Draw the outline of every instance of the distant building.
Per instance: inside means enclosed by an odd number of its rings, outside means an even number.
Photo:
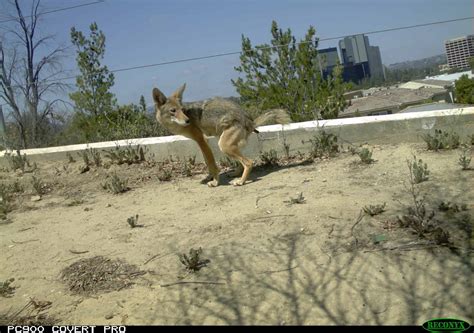
[[[341,53],[341,57],[344,64],[350,64],[348,63],[356,64],[369,61],[368,50],[369,42],[367,37],[363,35],[357,35],[346,37],[339,41],[339,46]]]
[[[385,78],[383,66],[379,47],[377,46],[369,46],[368,53],[369,62],[370,76],[376,78]]]
[[[447,58],[448,66],[451,68],[469,68],[469,64],[468,61],[470,57],[474,57],[474,35],[469,35],[467,36],[460,37],[445,41],[445,46]]]
[[[340,64],[337,48],[333,47],[329,48],[318,50],[318,58],[322,76],[326,79],[332,72],[334,68],[337,64],[339,62]]]
[[[384,78],[384,73],[379,46],[370,46],[368,37],[361,34],[362,35],[349,36],[339,41],[339,46],[341,55],[342,63],[344,66],[344,80],[358,83],[365,78],[376,77],[380,77]]]
[[[346,97],[352,97],[347,108],[343,112],[339,113],[339,118],[344,118],[348,117],[380,115],[398,113],[410,106],[418,105],[427,103],[442,102],[449,100],[448,91],[443,88],[421,87],[413,89],[409,88],[404,88],[392,87],[390,88],[373,88],[363,91],[362,94],[358,91],[352,96]]]
[[[328,67],[332,67],[336,65],[339,60],[338,52],[336,47],[331,47],[333,48],[329,48],[318,50],[318,54],[320,62],[323,68]]]

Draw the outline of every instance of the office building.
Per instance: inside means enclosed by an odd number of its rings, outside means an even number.
[[[459,68],[463,69],[465,68],[469,68],[469,58],[474,56],[474,35],[465,36],[452,39],[445,42],[445,46],[448,66],[451,68]]]
[[[384,72],[379,47],[370,45],[368,37],[363,35],[348,36],[338,42],[345,73],[344,78],[357,83],[365,78],[376,77],[380,77],[384,78]]]

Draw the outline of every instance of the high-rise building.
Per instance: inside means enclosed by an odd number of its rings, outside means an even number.
[[[383,67],[379,47],[375,46],[370,46],[368,37],[361,34],[362,35],[349,36],[339,41],[339,46],[342,60],[346,73],[345,78],[349,79],[352,81],[358,82],[365,78],[374,77],[384,77]]]
[[[369,43],[367,37],[363,35],[352,36],[346,37],[342,40],[339,41],[339,47],[341,52],[341,56],[344,64],[350,64],[348,63],[356,64],[368,61],[368,49]]]
[[[339,60],[338,52],[336,47],[331,47],[333,48],[329,48],[318,50],[318,54],[320,65],[322,68],[326,68],[336,66],[336,65]]]
[[[474,57],[474,35],[469,35],[451,39],[445,42],[445,46],[448,66],[451,68],[467,68],[470,66],[468,61],[470,57]]]
[[[322,49],[318,50],[318,58],[322,76],[326,79],[329,75],[331,75],[334,68],[337,64],[338,63],[340,63],[337,48],[333,47],[334,48],[330,48]]]
[[[385,78],[383,67],[380,50],[378,46],[369,46],[368,51],[368,59],[370,74],[371,77],[381,78]]]

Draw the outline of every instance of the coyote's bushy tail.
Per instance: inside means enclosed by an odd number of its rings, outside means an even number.
[[[289,113],[284,109],[271,109],[254,120],[255,127],[262,126],[276,124],[286,124],[291,123],[291,119]]]

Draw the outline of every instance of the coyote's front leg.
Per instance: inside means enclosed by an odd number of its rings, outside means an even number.
[[[202,136],[202,132],[201,135],[193,138],[198,144],[201,150],[207,166],[209,171],[209,176],[205,179],[208,180],[207,185],[210,187],[214,187],[218,186],[220,182],[219,177],[219,169],[216,164],[212,151],[203,135]]]

